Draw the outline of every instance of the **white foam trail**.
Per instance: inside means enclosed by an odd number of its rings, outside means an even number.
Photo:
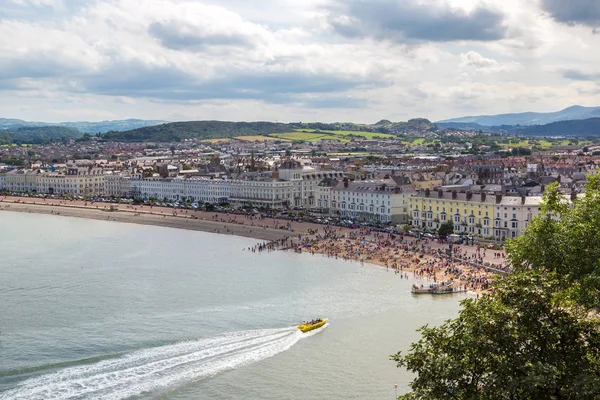
[[[291,328],[247,331],[225,334],[212,338],[190,341],[132,352],[115,359],[108,359],[92,364],[71,367],[23,381],[17,387],[0,394],[0,400],[38,399],[56,400],[89,398],[100,399],[120,399],[175,386],[182,383],[209,377],[224,371],[265,359],[290,348],[304,336],[295,326]]]

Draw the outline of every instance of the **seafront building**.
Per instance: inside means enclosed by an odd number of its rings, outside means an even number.
[[[283,160],[278,156],[257,161],[252,157],[249,162],[224,156],[210,158],[210,162],[194,160],[184,168],[186,161],[172,161],[140,160],[123,165],[119,160],[112,162],[101,160],[97,162],[80,161],[54,165],[34,164],[29,168],[4,167],[0,169],[0,190],[16,193],[41,193],[57,195],[135,197],[163,202],[185,201],[215,204],[228,203],[235,207],[264,207],[274,209],[291,209],[358,222],[387,223],[398,225],[408,224],[422,232],[436,232],[444,222],[453,222],[454,233],[501,243],[510,238],[518,238],[539,213],[545,185],[555,181],[573,202],[585,181],[585,173],[580,170],[564,176],[568,171],[563,168],[537,167],[530,165],[520,173],[512,166],[501,168],[482,165],[464,165],[454,168],[443,164],[421,166],[421,173],[399,166],[392,168],[364,167],[355,160],[293,158]]]
[[[36,172],[31,169],[14,169],[4,174],[4,185],[1,189],[13,192],[22,193],[26,193],[34,191],[37,191],[37,179]]]
[[[412,218],[412,225],[416,228],[431,231],[439,229],[440,225],[446,222],[453,222],[454,234],[463,234],[491,241],[502,242],[509,238],[518,238],[529,225],[534,217],[540,213],[542,196],[506,196],[502,194],[474,193],[470,191],[460,192],[456,190],[446,191],[440,189],[435,191],[425,190],[410,198],[410,210]]]
[[[62,195],[66,194],[86,196],[87,195],[100,195],[104,193],[104,170],[101,168],[87,167],[83,168],[77,167],[69,167],[63,171],[55,172],[50,170],[34,169],[15,169],[3,174],[0,183],[0,189],[18,193],[26,193],[33,192]]]
[[[381,180],[357,181],[351,182],[346,180],[332,190],[337,193],[334,210],[339,210],[339,214],[344,218],[354,220],[372,222],[393,223],[397,224],[408,221],[407,209],[407,205],[403,203],[404,197],[402,194],[400,186],[392,179],[385,179]]]
[[[500,201],[497,201],[495,206],[494,229],[494,238],[496,241],[503,242],[508,238],[515,238],[521,236],[524,231],[530,224],[533,218],[539,214],[541,209],[542,196],[501,196]]]
[[[412,225],[417,228],[431,231],[439,229],[440,225],[447,222],[453,222],[455,234],[467,234],[484,238],[493,239],[493,220],[495,199],[482,192],[477,194],[469,191],[461,193],[455,190],[451,191],[433,190],[426,189],[411,198],[409,207],[412,218]]]
[[[65,171],[57,172],[48,171],[42,172],[37,172],[37,186],[36,191],[40,193],[57,194],[68,194],[84,196],[94,195],[96,196],[104,194],[104,169],[90,166],[82,168],[78,167],[68,167]]]

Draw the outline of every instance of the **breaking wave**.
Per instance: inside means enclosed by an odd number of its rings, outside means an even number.
[[[37,399],[52,400],[93,398],[98,399],[119,399],[156,391],[192,381],[208,378],[222,372],[253,363],[287,350],[304,337],[312,336],[325,327],[304,335],[295,328],[256,330],[223,334],[215,337],[138,350],[115,358],[111,357],[95,363],[73,366],[25,380],[12,389],[0,394],[0,400]]]

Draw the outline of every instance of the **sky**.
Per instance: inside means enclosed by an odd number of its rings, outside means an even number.
[[[0,117],[50,122],[136,118],[169,120],[304,121],[374,123],[384,118],[397,122],[420,116],[435,121],[459,116],[531,111],[556,111],[572,105],[600,106],[600,0],[173,0],[0,0]]]

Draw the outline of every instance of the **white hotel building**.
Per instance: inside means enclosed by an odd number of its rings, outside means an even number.
[[[104,170],[101,168],[92,168],[68,167],[65,171],[53,172],[45,170],[20,169],[1,174],[2,178],[0,189],[6,190],[13,193],[25,193],[34,192],[51,194],[89,195],[100,195],[104,193]]]
[[[336,196],[332,196],[337,200],[332,205],[333,210],[339,211],[340,215],[345,218],[362,221],[388,223],[405,223],[408,219],[408,197],[412,193],[403,193],[402,189],[393,179],[386,179],[382,180],[358,181],[351,182],[346,181],[333,188],[331,192],[337,192]]]
[[[259,206],[275,208],[282,208],[288,205],[292,201],[294,193],[294,186],[292,182],[286,181],[273,177],[269,174],[249,175],[239,179],[215,179],[192,177],[160,178],[142,178],[141,174],[134,174],[130,177],[112,176],[106,180],[107,184],[106,192],[110,195],[128,195],[147,199],[154,198],[158,200],[203,202],[215,204],[223,202],[228,202],[235,206]],[[128,193],[123,193],[125,187],[128,187]]]

